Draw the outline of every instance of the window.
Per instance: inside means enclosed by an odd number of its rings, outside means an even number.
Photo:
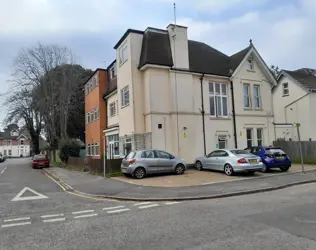
[[[8,142],[8,146],[11,146],[12,142],[11,140],[6,141]],[[10,155],[10,154],[9,153],[9,155]]]
[[[128,105],[129,105],[129,87],[128,85],[126,86],[122,89],[121,90],[121,106],[122,108]]]
[[[117,116],[119,114],[119,110],[118,101],[116,101],[117,112]]]
[[[247,128],[246,130],[247,146],[248,148],[252,147],[253,133],[253,129],[251,128]]]
[[[97,120],[99,119],[99,111],[98,106],[96,109],[95,107],[94,114],[94,119]]]
[[[154,152],[152,151],[146,151],[142,152],[142,153],[141,157],[144,158],[155,158]]]
[[[87,83],[85,86],[85,95],[88,95],[89,93],[89,85]]]
[[[113,159],[114,156],[119,156],[119,135],[117,134],[113,135],[108,136],[108,145],[109,143],[108,148],[109,158],[112,159]]]
[[[94,152],[95,150],[95,155],[98,155],[96,156],[100,155],[99,148],[99,143],[95,143],[94,147],[95,145],[95,149]]]
[[[24,145],[24,139],[20,139],[20,145]]]
[[[88,124],[90,120],[89,116],[89,112],[87,113],[86,114],[86,124]]]
[[[12,155],[12,151],[10,150],[8,150],[8,155],[11,156]]]
[[[158,158],[167,159],[172,159],[172,156],[166,152],[162,151],[156,151],[156,152],[158,156]]]
[[[218,145],[219,149],[223,149],[227,147],[226,145],[227,141],[227,137],[224,135],[219,135],[218,138]]]
[[[283,83],[283,96],[285,96],[289,95],[289,87],[288,83]]]
[[[257,128],[257,144],[258,146],[262,146],[263,144],[263,129],[261,128]]]
[[[116,63],[114,63],[112,67],[110,69],[110,73],[111,79],[112,79],[116,78],[117,74],[116,69]]]
[[[125,42],[119,49],[119,57],[120,65],[122,65],[126,60],[127,62],[128,57],[127,44],[127,42]]]
[[[130,138],[126,138],[125,141],[124,150],[125,148],[125,155],[126,155],[131,151],[132,147],[132,139]]]
[[[110,110],[110,117],[117,115],[116,114],[116,107],[115,102],[112,102],[112,104],[111,102],[109,106]]]
[[[92,156],[96,155],[95,154],[95,149],[94,144],[90,144],[90,149],[91,147],[90,151]]]
[[[92,82],[93,80],[93,84],[95,88],[96,87],[98,86],[98,81],[97,76],[98,75],[94,76]]]
[[[90,122],[93,122],[94,120],[94,111],[93,109],[90,113]]]
[[[251,108],[250,93],[250,85],[248,84],[244,84],[243,88],[244,96],[244,107],[247,108]]]
[[[91,148],[89,143],[87,147],[88,148],[87,153],[88,151],[87,155],[90,156],[91,154]]]
[[[260,86],[258,85],[254,85],[254,108],[261,108],[261,99]]]
[[[251,59],[247,59],[248,67],[249,70],[254,70],[253,60]]]
[[[211,116],[224,117],[228,116],[228,105],[227,88],[227,84],[223,83],[209,83],[210,104],[210,114]]]

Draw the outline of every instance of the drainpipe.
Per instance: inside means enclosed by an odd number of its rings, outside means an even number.
[[[238,148],[237,137],[236,120],[235,108],[234,91],[233,82],[232,79],[230,83],[231,87],[232,105],[232,111],[233,121],[234,137],[235,148],[237,149]]]
[[[206,154],[206,146],[205,129],[205,117],[204,102],[204,98],[203,85],[204,73],[200,78],[201,95],[201,104],[202,102],[201,108],[202,122],[203,130],[202,128],[203,137],[204,153],[205,156]]]

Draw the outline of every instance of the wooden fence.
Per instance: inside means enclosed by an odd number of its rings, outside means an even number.
[[[295,161],[299,161],[300,159],[299,142],[297,141],[290,141],[278,140],[274,142],[275,146],[279,147],[288,154],[291,159]],[[303,158],[305,162],[316,162],[316,141],[303,141],[301,142],[302,148],[302,152]]]

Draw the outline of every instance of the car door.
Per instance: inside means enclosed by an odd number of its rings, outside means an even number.
[[[215,166],[216,170],[218,170],[222,171],[224,168],[224,166],[227,161],[229,157],[229,155],[226,151],[222,150],[218,150],[217,155],[217,157],[215,159]]]
[[[157,164],[158,172],[162,173],[163,172],[172,172],[173,170],[173,168],[176,162],[175,157],[174,157],[170,154],[164,151],[156,150],[155,152],[157,156],[158,159]]]
[[[206,169],[211,169],[215,170],[216,168],[216,163],[218,152],[218,150],[216,150],[207,155],[204,163],[203,166]]]
[[[141,155],[141,161],[144,165],[148,173],[156,173],[158,172],[158,168],[157,165],[158,159],[155,154],[154,151],[150,150],[145,150],[147,151],[143,151]]]

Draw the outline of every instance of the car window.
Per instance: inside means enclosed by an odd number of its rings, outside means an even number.
[[[251,154],[250,151],[251,150],[231,150],[232,153],[236,155],[247,154]]]
[[[158,156],[158,158],[166,159],[170,159],[173,158],[169,153],[162,151],[156,151],[156,152]]]
[[[155,158],[154,152],[152,151],[146,151],[142,152],[142,153],[141,157],[144,158]]]
[[[252,151],[253,153],[257,153],[262,151],[262,148],[258,147],[254,147]]]
[[[228,153],[225,151],[218,151],[218,152],[217,156],[220,157],[224,157],[228,156]]]
[[[282,154],[280,155],[286,154],[284,151],[278,148],[270,148],[266,150],[266,153],[269,154]]]
[[[128,153],[125,157],[125,159],[130,159],[134,157],[136,153],[136,152],[131,151],[131,152]]]
[[[212,152],[207,156],[210,157],[218,157],[221,153],[222,151],[217,150]]]
[[[46,159],[46,155],[36,155],[35,154],[34,159],[38,160],[41,159]]]

